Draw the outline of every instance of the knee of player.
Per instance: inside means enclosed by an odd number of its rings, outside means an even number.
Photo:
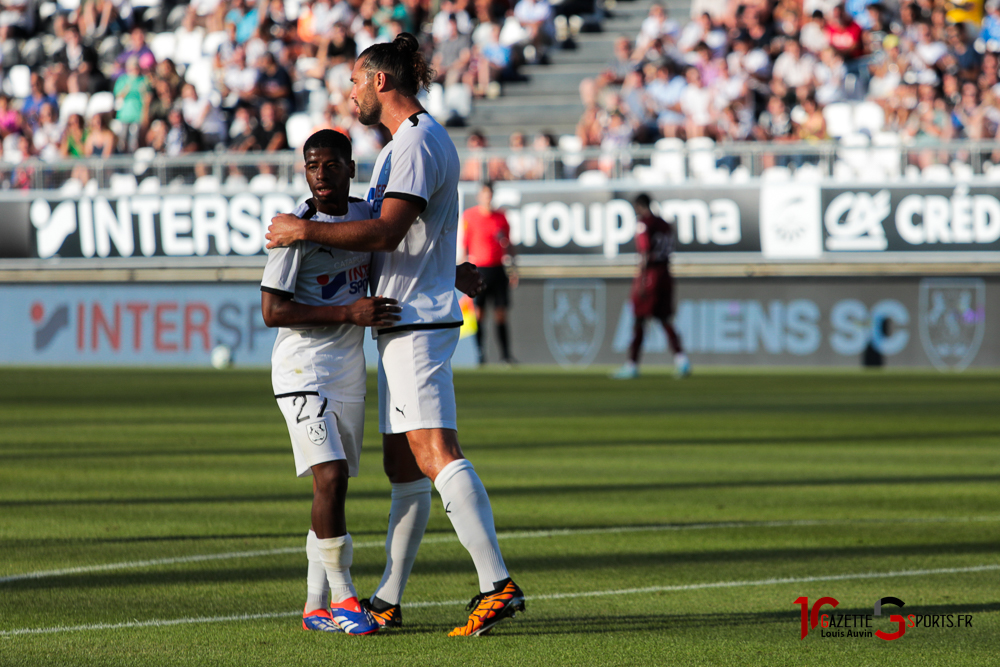
[[[335,496],[346,494],[349,476],[346,461],[333,461],[313,466],[314,485],[316,494]]]

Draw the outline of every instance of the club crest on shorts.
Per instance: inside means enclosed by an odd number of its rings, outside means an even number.
[[[592,362],[600,350],[604,339],[606,294],[604,281],[599,280],[550,280],[544,284],[544,328],[547,344],[555,360],[562,366],[587,366]]]
[[[980,279],[923,279],[919,288],[919,313],[921,342],[928,357],[937,369],[962,371],[974,360],[984,337],[985,329],[985,282]]]
[[[325,421],[317,421],[306,426],[308,437],[314,445],[322,445],[327,439],[327,427]]]

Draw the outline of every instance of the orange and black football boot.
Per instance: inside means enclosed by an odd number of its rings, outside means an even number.
[[[489,593],[481,593],[473,598],[467,607],[472,611],[466,624],[453,630],[448,636],[477,636],[487,633],[502,620],[514,617],[516,611],[525,611],[525,600],[523,592],[509,577],[508,578],[497,583],[494,591]]]
[[[360,603],[363,608],[367,610],[381,627],[390,629],[402,627],[401,612],[401,608],[399,604],[387,606],[381,610],[376,609],[371,600],[367,599],[361,599]],[[383,603],[381,606],[388,604],[378,600]]]

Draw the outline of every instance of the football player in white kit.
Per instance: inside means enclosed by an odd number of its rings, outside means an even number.
[[[359,120],[366,125],[384,124],[394,136],[378,156],[368,196],[375,219],[327,225],[285,214],[274,217],[267,236],[269,248],[305,240],[348,250],[375,252],[373,266],[374,292],[399,301],[400,321],[377,329],[379,361],[379,406],[385,470],[393,486],[385,574],[374,595],[365,603],[384,627],[401,626],[400,600],[429,516],[432,479],[459,538],[472,557],[478,573],[480,593],[471,599],[469,620],[449,633],[453,636],[480,635],[524,608],[524,594],[509,576],[498,546],[490,502],[484,486],[459,446],[451,358],[458,342],[462,316],[454,288],[458,210],[459,157],[447,131],[422,108],[415,95],[429,85],[431,74],[413,36],[403,32],[390,43],[372,45],[359,56],[352,73],[352,98],[359,109]]]
[[[394,324],[399,318],[396,300],[367,296],[371,253],[343,250],[303,241],[269,251],[261,286],[263,319],[269,327],[279,327],[272,355],[272,381],[275,398],[285,418],[292,441],[297,476],[312,476],[314,492],[311,526],[306,543],[309,566],[307,583],[308,595],[303,617],[304,629],[370,635],[381,626],[359,602],[351,580],[352,541],[346,527],[345,506],[348,478],[357,475],[363,434],[366,375],[362,344],[365,326]],[[349,139],[329,129],[313,134],[304,144],[305,174],[313,197],[294,212],[328,226],[371,217],[370,203],[348,197],[355,170]]]

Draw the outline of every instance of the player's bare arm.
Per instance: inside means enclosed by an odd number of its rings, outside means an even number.
[[[397,248],[424,207],[416,202],[390,197],[383,200],[380,218],[375,219],[345,222],[334,225],[330,225],[309,220],[303,220],[292,214],[280,214],[274,217],[265,236],[268,240],[267,248],[282,247],[301,240],[309,241],[326,246],[361,252],[392,252]]]
[[[349,305],[341,306],[315,306],[299,303],[280,295],[268,292],[262,292],[262,313],[265,324],[269,327],[320,327],[346,323],[361,326],[384,326],[393,324],[400,319],[398,314],[401,310],[396,300],[377,296],[363,298]]]

